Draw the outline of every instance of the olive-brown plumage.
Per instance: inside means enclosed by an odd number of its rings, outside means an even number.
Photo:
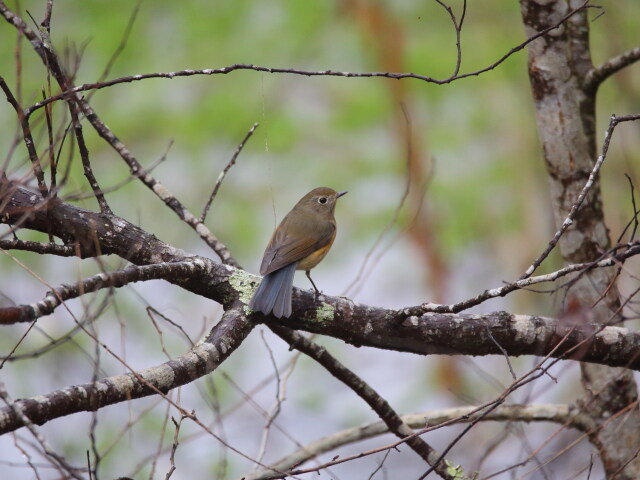
[[[295,270],[304,270],[317,293],[319,293],[309,273],[327,254],[336,237],[336,226],[334,212],[337,199],[348,192],[337,192],[331,188],[319,187],[306,194],[283,219],[274,232],[265,251],[259,272],[264,276],[249,305],[252,310],[267,314],[271,313],[278,318],[291,316],[291,291]]]

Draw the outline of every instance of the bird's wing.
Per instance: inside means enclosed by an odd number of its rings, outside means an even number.
[[[335,223],[330,221],[320,221],[306,215],[297,215],[294,223],[288,214],[275,231],[265,251],[260,270],[261,275],[265,275],[294,262],[298,262],[323,247],[331,243],[335,235]]]

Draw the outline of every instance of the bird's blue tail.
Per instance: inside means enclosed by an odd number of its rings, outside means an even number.
[[[254,311],[260,311],[265,314],[273,313],[273,315],[279,318],[284,317],[290,317],[292,308],[291,305],[292,287],[297,261],[264,276],[259,286],[249,304],[250,308]]]

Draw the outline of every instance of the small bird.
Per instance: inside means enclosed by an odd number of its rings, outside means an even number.
[[[336,225],[334,214],[336,200],[348,192],[339,192],[327,187],[318,187],[306,194],[283,219],[274,232],[266,249],[261,263],[260,272],[264,276],[249,305],[253,311],[260,311],[265,314],[273,313],[278,318],[291,316],[291,301],[294,271],[304,269],[317,295],[321,294],[310,276],[310,272],[326,255],[336,238]]]

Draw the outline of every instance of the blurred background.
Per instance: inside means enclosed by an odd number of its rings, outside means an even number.
[[[242,71],[221,75],[148,80],[117,85],[90,93],[92,107],[145,167],[196,215],[200,213],[218,176],[253,123],[260,124],[225,179],[206,222],[249,272],[257,272],[270,232],[301,196],[318,185],[350,191],[337,205],[338,236],[330,254],[314,272],[315,283],[327,294],[348,296],[358,302],[394,308],[427,302],[454,303],[518,277],[544,248],[554,232],[526,67],[525,50],[486,73],[439,86],[412,79],[317,77]],[[53,8],[51,39],[78,84],[96,82],[120,48],[105,78],[188,69],[218,68],[238,63],[309,70],[412,72],[438,78],[451,76],[456,64],[455,33],[448,13],[434,1],[231,1],[141,2],[114,0],[56,2]],[[287,396],[268,438],[264,462],[269,463],[307,443],[339,430],[377,420],[372,410],[309,359],[299,358],[261,326],[215,374],[172,393],[172,398],[208,425],[229,444],[256,459],[265,423],[276,401],[275,361]],[[90,326],[132,368],[154,366],[189,349],[185,334],[196,342],[220,317],[222,307],[159,280],[89,296],[68,304],[77,320],[98,317]],[[482,403],[493,399],[512,381],[504,358],[424,357],[348,346],[335,339],[315,338],[403,413]],[[75,465],[85,465],[92,422],[96,422],[96,447],[101,456],[100,477],[165,478],[174,431],[165,402],[152,397],[56,420],[40,428],[55,450]],[[97,357],[99,378],[128,371],[76,328],[72,315],[60,307],[54,315],[41,319],[2,369],[0,378],[13,398],[28,397],[92,380]],[[176,247],[210,257],[216,257],[158,198],[138,181],[130,181],[127,165],[84,123],[95,174],[103,189],[117,188],[106,196],[115,213]],[[579,436],[566,430],[541,446],[560,426],[494,423],[476,426],[448,455],[467,469],[489,474],[522,460],[539,447],[542,463]],[[125,265],[117,257],[82,261],[14,251],[0,255],[0,306],[36,302],[53,286]],[[525,39],[518,2],[469,2],[462,31],[462,74],[486,67]],[[614,242],[633,212],[626,174],[638,185],[640,138],[638,123],[619,126],[601,175],[607,220]],[[172,478],[237,478],[252,471],[252,464],[185,420]],[[44,67],[27,42],[18,40],[14,27],[0,23],[0,72],[25,107],[41,99],[47,83]],[[601,1],[604,13],[592,11],[592,56],[595,64],[638,45],[639,2],[633,0]],[[372,478],[417,478],[425,467],[407,447],[368,457],[321,472],[320,478],[367,478],[383,463]],[[640,112],[639,64],[622,71],[603,85],[598,96],[598,143],[602,140],[610,115]],[[577,366],[566,362],[554,367],[553,378],[543,378],[510,397],[510,402],[572,402],[579,381]],[[534,461],[501,478],[586,478],[592,448],[584,441],[540,469]],[[0,437],[0,478],[34,479],[25,450],[37,466],[46,463],[32,448],[28,431]],[[557,315],[562,295],[521,292],[483,304],[473,310]],[[10,179],[28,172],[28,158],[22,142],[15,146],[16,114],[6,102],[0,109],[0,156]],[[77,156],[64,147],[60,163],[71,172],[60,196],[86,209],[97,210]],[[23,18],[43,19],[45,0],[6,3]],[[394,442],[390,435],[346,447],[322,457],[344,456]],[[0,353],[8,354],[27,327],[2,327]],[[426,440],[442,450],[462,428],[454,426],[426,435]],[[55,128],[66,128],[63,104],[54,106]],[[42,118],[33,127],[41,152],[46,146]],[[525,373],[537,359],[513,359],[517,373]],[[558,257],[552,255],[540,271],[559,268]],[[41,465],[40,478],[59,478],[54,470]],[[45,241],[45,236],[20,231],[19,238]],[[307,279],[299,273],[294,284],[310,289]],[[449,2],[459,18],[463,1]]]

